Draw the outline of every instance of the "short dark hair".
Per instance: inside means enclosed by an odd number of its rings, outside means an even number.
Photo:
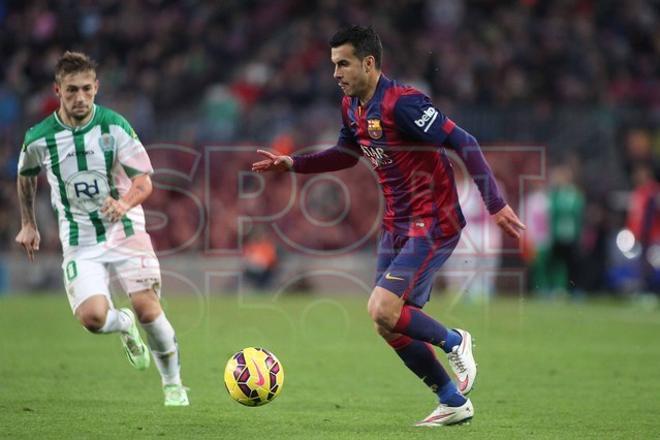
[[[72,73],[76,73],[90,71],[96,72],[97,63],[84,53],[78,52],[66,51],[60,58],[57,63],[55,69],[55,79],[58,83],[64,76]]]
[[[355,25],[349,27],[343,28],[336,32],[330,40],[330,46],[333,48],[349,43],[353,45],[356,55],[360,60],[369,55],[374,56],[376,68],[380,69],[381,67],[383,52],[382,44],[378,35],[371,26],[365,27]]]

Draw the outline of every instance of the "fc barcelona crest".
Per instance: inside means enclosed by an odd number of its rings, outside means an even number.
[[[381,121],[378,119],[371,119],[367,120],[368,125],[367,126],[369,136],[373,139],[379,139],[381,138],[383,133],[382,130]]]
[[[107,133],[103,133],[99,139],[99,145],[101,149],[105,152],[114,150],[115,144],[115,140],[113,136]]]

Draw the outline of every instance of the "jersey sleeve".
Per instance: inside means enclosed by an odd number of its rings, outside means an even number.
[[[405,95],[400,96],[394,107],[394,119],[397,129],[403,134],[405,139],[426,144],[437,145],[441,145],[454,127],[454,123],[432,105],[431,99],[420,93]]]
[[[490,214],[494,214],[507,205],[499,189],[492,171],[476,139],[435,108],[428,97],[420,93],[406,95],[402,95],[397,102],[394,109],[395,122],[405,138],[418,143],[436,146],[446,146],[454,150],[465,164],[480,192],[484,203]]]
[[[293,166],[292,170],[297,173],[305,174],[337,171],[354,166],[359,161],[360,154],[356,147],[335,145],[334,147],[315,153],[303,155],[297,155],[292,157],[293,161]]]
[[[350,122],[347,111],[350,101],[348,98],[344,98],[342,105],[342,126],[340,130],[336,146],[316,153],[293,156],[293,171],[302,174],[328,172],[336,171],[348,168],[356,165],[361,155],[361,151],[358,143],[350,128]]]
[[[348,148],[352,148],[358,145],[356,141],[354,136],[350,130],[346,125],[342,125],[338,136],[337,145]]]
[[[341,128],[337,143],[334,147],[315,153],[304,155],[299,155],[293,156],[293,171],[302,174],[328,172],[336,171],[352,167],[356,165],[361,155],[361,151],[354,136],[345,122]]]
[[[484,203],[490,214],[494,214],[501,210],[506,204],[493,173],[476,138],[463,129],[447,119],[451,124],[451,129],[445,140],[444,145],[454,150],[461,159],[470,173],[480,192]]]
[[[127,121],[122,118],[121,123],[112,127],[111,129],[117,140],[117,159],[119,163],[130,178],[146,174],[152,174],[153,170],[151,162],[146,150],[133,129]]]
[[[341,117],[342,115],[342,128],[341,126],[337,144],[338,146],[350,149],[354,149],[358,147],[358,143],[355,137],[350,128],[350,119],[348,115],[348,109],[350,105],[350,98],[345,97],[342,102]]]
[[[21,149],[18,162],[18,174],[21,176],[34,176],[40,173],[44,160],[45,152],[43,146],[41,146],[39,141],[28,143],[28,136],[26,133],[26,138]]]

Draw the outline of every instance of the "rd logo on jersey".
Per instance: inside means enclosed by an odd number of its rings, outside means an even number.
[[[107,178],[99,172],[95,171],[80,171],[69,178],[66,183],[66,187],[67,199],[72,207],[84,212],[90,213],[99,209],[105,199],[110,194]]]
[[[379,119],[368,119],[367,122],[367,128],[369,136],[373,139],[379,139],[381,138],[383,133],[382,129],[381,122]]]

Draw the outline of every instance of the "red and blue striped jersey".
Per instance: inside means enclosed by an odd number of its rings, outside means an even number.
[[[505,205],[489,168],[475,139],[435,108],[429,98],[415,88],[403,85],[381,74],[374,95],[365,105],[361,105],[358,98],[345,96],[342,102],[342,126],[336,147],[312,155],[294,156],[293,171],[301,173],[332,171],[355,165],[359,156],[367,157],[377,174],[385,200],[383,226],[385,230],[410,237],[427,236],[434,238],[445,238],[455,235],[465,226],[465,220],[460,207],[451,163],[443,147],[447,146],[456,150],[463,159],[478,185],[489,211],[493,214]]]
[[[344,97],[342,104],[343,125],[338,144],[345,147],[358,147],[363,155],[370,160],[381,185],[385,201],[383,229],[407,236],[419,236],[446,237],[456,234],[466,224],[460,208],[452,168],[443,148],[438,148],[454,127],[453,123],[434,108],[429,98],[414,88],[402,85],[381,75],[375,93],[365,106],[361,106],[358,98]]]

